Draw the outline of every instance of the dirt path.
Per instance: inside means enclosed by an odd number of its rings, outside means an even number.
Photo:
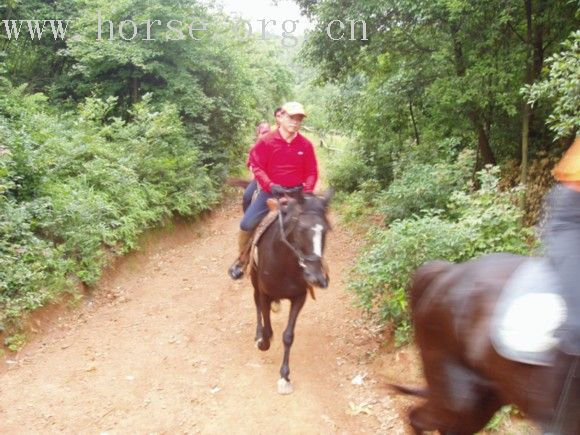
[[[235,253],[234,241],[239,217],[238,208],[230,204],[221,207],[201,223],[176,226],[172,231],[151,238],[141,253],[133,254],[118,262],[114,271],[109,272],[94,297],[75,309],[38,318],[35,326],[40,331],[19,355],[6,358],[0,369],[0,433],[203,433],[269,434],[276,431],[286,434],[341,433],[407,433],[399,410],[406,403],[388,396],[380,386],[383,372],[399,373],[414,365],[405,359],[413,357],[401,352],[376,358],[380,341],[361,320],[361,313],[352,306],[352,296],[346,293],[342,282],[354,256],[354,242],[337,223],[329,238],[327,251],[331,274],[331,287],[317,293],[317,301],[308,300],[299,318],[291,358],[291,377],[295,391],[291,396],[278,396],[276,386],[283,348],[281,334],[286,322],[289,304],[283,303],[281,312],[273,317],[274,339],[269,352],[261,352],[254,346],[255,314],[250,281],[234,282],[228,279],[226,270]],[[358,374],[363,379],[361,386],[351,382]]]

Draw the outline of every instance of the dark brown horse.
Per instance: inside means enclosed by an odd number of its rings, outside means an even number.
[[[574,399],[580,395],[579,377],[573,377],[570,368],[578,361],[558,352],[554,364],[543,366],[527,364],[506,359],[496,352],[490,338],[492,314],[505,283],[526,258],[507,254],[493,254],[461,264],[453,264],[441,261],[427,263],[416,271],[410,290],[411,306],[416,342],[419,348],[428,388],[421,392],[403,387],[396,387],[402,392],[423,396],[427,400],[409,412],[410,424],[418,435],[426,431],[438,430],[441,434],[471,434],[481,430],[500,407],[506,404],[515,404],[528,417],[540,425],[544,430],[562,435],[580,435],[580,411],[577,399],[572,412],[561,403],[570,405],[565,396]]]
[[[251,271],[251,281],[254,288],[254,297],[257,313],[256,346],[263,351],[268,350],[273,333],[271,325],[270,314],[272,302],[287,298],[291,304],[288,325],[283,333],[284,357],[280,372],[281,377],[278,383],[278,393],[287,394],[292,392],[289,376],[289,354],[294,338],[294,332],[298,315],[304,304],[308,293],[313,287],[327,288],[329,281],[323,258],[326,235],[330,227],[326,214],[328,204],[332,195],[331,190],[323,196],[308,195],[297,192],[280,202],[279,219],[266,230],[257,242],[254,253],[255,259]]]

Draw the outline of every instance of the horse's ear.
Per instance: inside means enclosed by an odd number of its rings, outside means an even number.
[[[276,209],[280,211],[282,215],[286,215],[288,211],[290,199],[287,196],[283,196],[277,200],[271,198],[267,201],[273,200],[276,204]]]
[[[295,197],[284,197],[280,202],[280,210],[283,216],[290,214],[292,215],[296,214],[298,199]]]
[[[325,208],[326,206],[327,208],[329,203],[333,197],[335,193],[335,189],[331,187],[327,189],[322,196]]]

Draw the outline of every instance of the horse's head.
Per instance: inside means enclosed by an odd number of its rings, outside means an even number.
[[[284,230],[289,248],[297,258],[299,264],[303,271],[303,275],[307,283],[315,287],[326,288],[329,282],[328,272],[323,259],[325,245],[326,233],[331,228],[326,215],[329,202],[334,192],[330,189],[321,196],[298,193],[290,197],[286,201],[281,203],[281,212]]]

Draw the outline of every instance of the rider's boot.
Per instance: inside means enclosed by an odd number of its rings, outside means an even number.
[[[232,266],[228,269],[228,273],[231,278],[235,280],[242,278],[244,274],[244,271],[249,261],[250,255],[251,242],[254,231],[248,231],[240,230],[238,237],[239,256]]]

